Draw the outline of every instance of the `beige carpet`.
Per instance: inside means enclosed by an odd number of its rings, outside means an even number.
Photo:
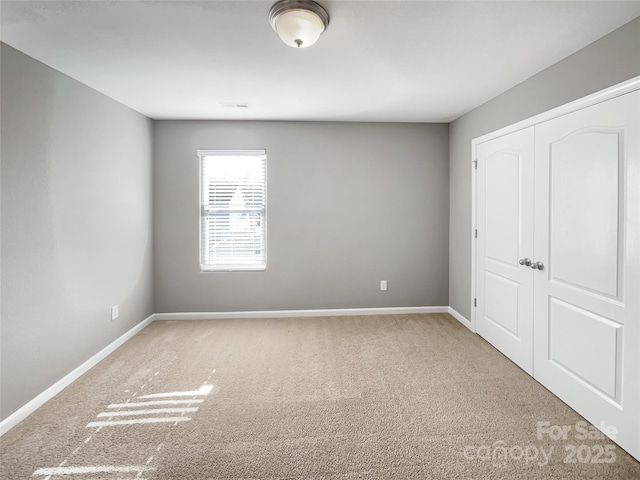
[[[523,478],[640,479],[640,464],[607,439],[578,440],[573,432],[580,417],[482,339],[473,334],[448,315],[418,315],[236,320],[154,323],[2,438],[2,479],[395,479],[518,479]],[[552,440],[545,434],[538,438],[537,422],[573,427],[566,440]]]

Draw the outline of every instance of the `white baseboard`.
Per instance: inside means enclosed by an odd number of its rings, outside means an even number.
[[[5,419],[0,424],[0,436],[2,436],[30,415],[37,409],[64,389],[89,370],[148,325],[153,321],[153,314],[131,329],[65,376]]]
[[[189,312],[167,313],[157,313],[153,315],[153,320],[204,320],[227,319],[250,318],[269,318],[302,317],[343,316],[368,315],[382,315],[401,314],[424,313],[445,313],[449,312],[449,307],[443,306],[438,306],[428,307],[394,307],[372,308],[328,309],[302,310],[261,311],[221,312]]]
[[[448,307],[448,313],[451,315],[461,323],[475,333],[475,330],[473,325],[471,324],[473,323],[461,314],[451,307]]]

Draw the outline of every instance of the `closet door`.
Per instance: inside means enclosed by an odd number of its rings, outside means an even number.
[[[533,361],[532,332],[533,311],[532,286],[534,273],[526,264],[530,262],[533,254],[533,196],[534,128],[530,127],[477,145],[476,150],[477,167],[476,188],[476,224],[478,232],[476,246],[476,328],[478,333],[528,373],[532,374]]]
[[[614,426],[617,430],[615,442],[640,459],[640,140],[640,92],[636,91],[535,126],[535,262],[541,262],[534,272],[534,377],[597,427]]]

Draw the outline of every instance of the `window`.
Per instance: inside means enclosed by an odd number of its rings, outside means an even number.
[[[262,270],[266,269],[266,152],[262,150],[238,151],[199,150],[201,191],[200,252],[200,262],[202,271]]]

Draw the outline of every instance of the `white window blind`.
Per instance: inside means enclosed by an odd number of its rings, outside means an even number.
[[[266,266],[266,152],[262,150],[238,151],[199,150],[201,191],[200,254],[201,269],[205,271],[226,270],[264,270]]]

